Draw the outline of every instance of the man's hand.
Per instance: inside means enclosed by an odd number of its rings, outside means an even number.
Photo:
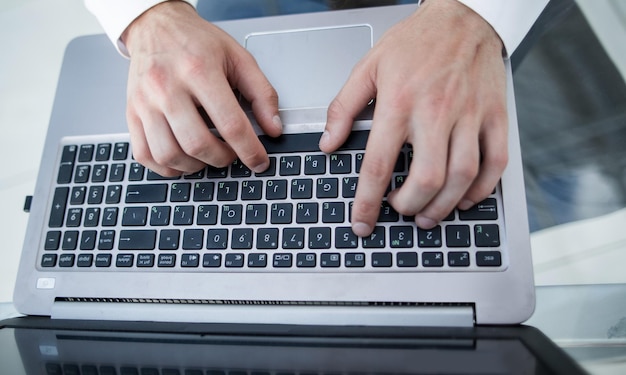
[[[405,141],[413,145],[413,156],[409,174],[402,187],[391,192],[387,197],[391,206],[402,215],[414,216],[420,228],[432,228],[456,207],[467,209],[488,196],[498,181],[507,163],[507,118],[504,65],[502,59],[502,43],[496,33],[479,15],[455,0],[429,0],[409,17],[388,31],[354,69],[348,81],[329,107],[326,130],[320,141],[321,150],[331,153],[342,144],[349,134],[354,118],[372,98],[376,98],[376,107],[352,211],[352,229],[359,236],[367,236],[372,232],[399,152]]]
[[[277,137],[282,131],[282,125],[278,116],[278,98],[276,92],[267,80],[250,54],[224,31],[199,17],[193,8],[184,2],[168,1],[153,7],[133,22],[122,36],[131,56],[128,82],[127,119],[135,158],[145,166],[164,176],[172,176],[199,171],[207,164],[218,167],[228,166],[237,157],[253,171],[260,172],[270,166],[268,157],[232,90],[237,89],[250,102],[258,123],[267,134]],[[213,135],[199,113],[198,107],[203,107],[224,140]]]

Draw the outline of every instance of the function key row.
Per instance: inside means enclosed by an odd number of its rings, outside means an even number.
[[[156,254],[146,253],[134,254],[130,253],[113,255],[109,254],[44,254],[40,265],[45,268],[56,267],[68,268],[73,267],[86,268],[94,266],[100,268],[106,268],[114,266],[118,268],[150,268],[154,267],[163,268],[172,268],[176,266],[179,258],[181,268],[259,268],[271,267],[277,269],[296,268],[338,268],[343,266],[347,268],[364,268],[368,264],[374,268],[390,268],[394,266],[394,256],[395,254],[395,266],[399,268],[415,268],[420,265],[425,268],[440,268],[446,266],[453,268],[471,267],[471,256],[469,252],[448,252],[447,256],[442,252],[421,252],[421,261],[418,252],[377,252],[369,254],[355,252],[342,254],[338,253],[251,253],[247,254],[241,253],[207,253],[203,254],[191,253],[182,254],[166,253]],[[501,253],[497,251],[480,251],[475,254],[474,264],[479,267],[500,267],[502,263]]]

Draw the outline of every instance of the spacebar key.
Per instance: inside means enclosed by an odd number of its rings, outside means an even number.
[[[165,202],[168,186],[167,184],[146,184],[142,185],[128,185],[125,199],[126,203],[156,203]]]
[[[152,250],[155,248],[156,238],[156,230],[121,230],[120,233],[119,246],[117,247],[121,250]]]

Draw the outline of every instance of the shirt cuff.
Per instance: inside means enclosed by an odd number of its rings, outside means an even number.
[[[548,0],[456,0],[473,10],[489,23],[500,37],[504,45],[505,51],[507,56],[511,55],[519,45],[549,1]]]
[[[168,0],[85,0],[85,4],[87,8],[98,20],[105,32],[120,54],[128,58],[130,54],[121,39],[122,34],[131,23],[144,12],[158,4]],[[183,0],[195,7],[198,0]]]

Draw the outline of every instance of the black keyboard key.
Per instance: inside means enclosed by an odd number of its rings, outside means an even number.
[[[57,258],[57,254],[44,254],[42,257],[41,266],[46,268],[51,267],[55,267],[56,265]]]
[[[242,185],[241,198],[243,200],[260,200],[262,197],[262,192],[263,182],[259,180],[260,181],[243,181]]]
[[[56,227],[62,227],[64,220],[67,200],[69,193],[69,187],[57,187],[54,193],[49,221],[49,227],[55,228]]]
[[[496,247],[500,246],[499,227],[497,224],[483,224],[481,225],[475,225],[474,227],[475,243],[477,247]]]
[[[61,163],[74,163],[76,157],[77,147],[78,146],[72,145],[66,145],[68,146],[64,146],[61,157]]]
[[[91,250],[95,249],[98,232],[94,230],[87,230],[82,232],[81,236],[80,247],[79,245],[80,250]]]
[[[61,237],[61,231],[49,231],[46,235],[46,239],[44,247],[45,250],[58,250],[60,245]]]
[[[226,181],[218,183],[217,192],[217,201],[233,201],[237,199],[238,193],[238,182],[234,181]]]
[[[88,162],[92,161],[95,148],[96,147],[92,144],[88,144],[84,145],[81,145],[80,148],[78,156],[78,161],[81,162]]]
[[[207,170],[207,177],[210,178],[225,178],[228,174],[228,167],[220,168],[213,167],[208,165]]]
[[[345,206],[344,202],[326,202],[322,204],[322,222],[327,223],[343,223],[345,220]]]
[[[185,250],[201,250],[204,246],[204,230],[200,229],[186,229],[183,233],[183,243],[182,248]]]
[[[63,254],[59,256],[58,265],[60,267],[68,268],[69,267],[73,267],[75,262],[75,255],[73,254]]]
[[[291,203],[275,203],[271,205],[271,213],[270,222],[273,224],[288,224],[292,222],[293,204]]]
[[[396,255],[396,262],[398,267],[417,267],[418,265],[418,254],[415,252],[398,252]]]
[[[316,197],[319,198],[337,198],[339,194],[338,182],[338,178],[321,178],[317,180]]]
[[[451,267],[466,267],[470,266],[470,261],[469,252],[449,252],[448,255],[448,265]]]
[[[95,158],[96,161],[105,161],[109,160],[111,152],[111,144],[106,143],[108,144],[100,144],[97,146]]]
[[[170,191],[170,202],[186,202],[190,200],[191,187],[191,183],[172,183]]]
[[[342,197],[345,198],[354,198],[355,196],[356,191],[358,182],[358,178],[356,177],[346,177],[342,178]]]
[[[76,264],[78,268],[79,267],[84,268],[91,267],[93,263],[93,254],[79,254],[77,258]]]
[[[259,228],[257,232],[256,249],[278,249],[278,233],[279,233],[277,228]]]
[[[470,230],[469,226],[465,225],[447,225],[446,228],[446,243],[448,247],[470,247]]]
[[[297,267],[306,268],[311,268],[316,266],[316,254],[314,253],[299,253],[297,254],[296,255],[296,265]]]
[[[174,250],[178,249],[179,245],[180,230],[174,229],[169,229],[160,231],[159,236],[159,250]],[[203,245],[201,238],[200,249]]]
[[[392,265],[392,254],[388,252],[376,252],[371,254],[371,259],[373,268],[374,267],[391,267]]]
[[[76,186],[71,189],[73,190],[72,191],[70,197],[70,205],[81,205],[84,203],[85,199],[86,191],[86,187],[84,186]]]
[[[63,239],[61,244],[61,248],[64,250],[74,250],[76,249],[78,245],[78,241],[79,233],[78,231],[66,231],[63,236]]]
[[[278,268],[288,268],[292,267],[293,261],[293,255],[290,253],[274,253],[272,259],[272,263],[273,267]]]
[[[411,248],[414,246],[413,233],[413,226],[391,226],[389,232],[390,242],[391,248]]]
[[[134,254],[118,254],[116,258],[116,267],[120,267],[125,268],[132,267],[134,263]]]
[[[284,176],[295,176],[300,174],[301,166],[301,156],[283,156],[280,159],[279,175]]]
[[[363,253],[346,253],[344,263],[346,267],[353,268],[358,268],[365,267],[365,254]]]
[[[248,267],[253,268],[262,268],[267,266],[267,254],[263,253],[252,253],[248,255],[248,259],[247,263]]]
[[[488,198],[465,211],[459,211],[459,216],[460,220],[498,220],[497,203],[495,198]]]
[[[381,209],[380,209],[377,221],[380,222],[397,222],[399,219],[399,215],[391,206],[387,201],[383,201],[381,204]]]
[[[305,231],[304,228],[283,228],[283,234],[282,249],[304,249],[304,235]]]
[[[85,183],[89,181],[90,171],[91,170],[89,165],[80,165],[76,167],[76,169],[74,177],[74,182],[77,183]]]
[[[232,204],[230,205],[226,205],[222,206],[222,210],[220,223],[223,225],[238,225],[242,223],[242,217],[243,206],[240,204]]]
[[[249,204],[246,208],[246,218],[245,220],[246,224],[265,224],[267,221],[267,204]]]
[[[97,254],[95,258],[95,266],[98,267],[110,267],[111,265],[112,255],[110,254]]]
[[[181,267],[186,268],[195,268],[199,266],[199,262],[200,258],[199,254],[192,253],[194,254],[183,254],[181,257]]]
[[[95,186],[90,186],[87,199],[87,203],[90,204],[101,204],[103,199],[104,193],[104,186],[98,185],[93,185]]]
[[[166,197],[168,188],[168,184],[146,184],[144,185],[128,185],[126,193],[125,203],[161,203],[166,201]]]
[[[356,248],[358,245],[358,237],[355,235],[350,227],[337,227],[335,230],[335,247],[339,249],[344,248]]]
[[[228,229],[209,229],[207,235],[207,249],[218,250],[222,250],[227,248],[228,242]]]
[[[498,251],[478,251],[476,254],[476,264],[481,267],[498,267],[502,265],[501,253]]]
[[[193,224],[194,216],[194,206],[188,205],[190,206],[177,206],[174,208],[173,219],[172,221],[174,225],[182,225],[187,226]]]
[[[314,227],[309,229],[309,248],[314,249],[329,249],[331,246],[331,228],[325,227]]]
[[[170,268],[175,266],[176,264],[176,254],[159,254],[158,257],[157,266],[160,267],[165,267]]]
[[[171,206],[154,206],[151,208],[150,219],[150,226],[165,226],[169,225],[170,220],[170,216]]]
[[[137,257],[137,267],[141,267],[146,268],[153,267],[155,263],[155,255],[153,254],[138,254]]]
[[[120,182],[124,180],[125,170],[125,164],[118,163],[111,165],[111,171],[109,177],[109,181],[112,182]]]
[[[214,182],[197,182],[194,184],[193,201],[196,202],[204,202],[213,200],[214,188]]]
[[[128,155],[129,143],[127,142],[120,142],[115,144],[113,152],[113,160],[124,160],[126,159]]]
[[[104,230],[100,232],[98,243],[98,249],[101,250],[112,250],[115,238],[115,231],[111,230]]]
[[[364,248],[384,248],[386,245],[385,227],[380,226],[376,226],[373,231],[370,235],[362,239]]]
[[[296,223],[318,223],[318,203],[298,203],[296,207]]]
[[[165,181],[174,180],[178,180],[182,177],[178,176],[170,177],[162,176],[153,171],[148,169],[146,179],[149,181]]]
[[[144,173],[145,169],[142,165],[136,162],[132,162],[130,167],[128,179],[130,180],[128,181],[139,181],[143,180]]]
[[[85,216],[83,225],[86,227],[95,227],[97,226],[99,222],[100,212],[100,208],[98,207],[89,207],[91,208],[87,208],[85,212]]]
[[[428,230],[418,228],[418,246],[427,248],[436,247],[442,247],[442,235],[440,225]]]
[[[71,182],[73,171],[73,163],[64,163],[60,165],[59,172],[57,176],[57,183],[60,184],[66,184]]]
[[[127,207],[123,209],[122,222],[122,226],[146,226],[147,222],[148,207]]]
[[[293,179],[291,185],[291,199],[311,199],[313,194],[313,179]]]
[[[444,263],[444,259],[443,254],[442,252],[423,252],[422,255],[422,265],[425,267],[443,267]]]
[[[214,268],[221,267],[221,263],[222,255],[218,253],[207,253],[203,255],[203,257],[202,266],[206,268]]]
[[[244,255],[240,253],[228,253],[230,254],[226,254],[224,263],[225,267],[234,268],[239,268],[243,267],[244,263]]]
[[[105,201],[106,204],[116,204],[120,203],[122,187],[121,185],[109,185],[107,188],[107,193]],[[147,203],[145,202],[133,202],[136,203]]]
[[[82,208],[72,208],[68,210],[68,215],[66,221],[66,226],[69,227],[76,227],[80,226],[83,211]]]
[[[102,164],[98,164],[100,165],[95,165],[92,171],[91,181],[93,182],[100,183],[106,181],[107,174],[108,170],[108,165]]]
[[[287,180],[268,180],[266,184],[266,199],[271,200],[275,200],[286,199],[287,195]]]
[[[118,208],[116,207],[105,207],[103,213],[102,222],[102,226],[107,227],[117,226]]]
[[[255,175],[259,177],[263,177],[274,176],[276,173],[276,158],[274,157],[270,157],[269,159],[270,163],[268,169],[264,171],[259,173],[255,173]]]
[[[198,225],[213,225],[217,224],[218,210],[218,205],[199,205],[197,211],[197,219],[196,221]]]
[[[305,156],[304,169],[304,174],[309,175],[320,175],[326,173],[326,155],[309,155]]]
[[[121,230],[120,232],[118,249],[123,250],[152,250],[155,248],[156,238],[156,230]]]
[[[184,175],[184,179],[192,180],[196,180],[204,178],[205,173],[205,169],[201,169],[201,170],[194,173]]]
[[[335,268],[340,267],[341,263],[341,257],[339,253],[322,253],[320,256],[320,266],[324,268]]]
[[[238,159],[237,159],[232,163],[231,168],[231,176],[236,178],[245,177],[250,177],[252,173],[250,169]]]
[[[332,154],[330,157],[330,174],[346,174],[350,173],[352,168],[351,161],[351,154]]]

